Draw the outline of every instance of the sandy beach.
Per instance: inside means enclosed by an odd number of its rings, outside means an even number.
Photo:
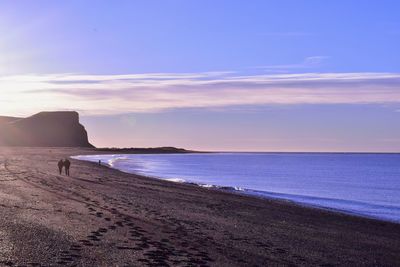
[[[93,154],[99,153],[91,149],[29,148],[0,148],[0,265],[5,266],[339,266],[400,266],[400,224],[357,217],[318,209],[308,208],[277,200],[268,200],[184,184],[173,183],[124,173],[92,163],[72,160],[71,176],[59,175],[57,171],[57,160],[74,155]]]

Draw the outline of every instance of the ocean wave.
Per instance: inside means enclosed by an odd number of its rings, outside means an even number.
[[[165,179],[162,180],[164,180],[177,183],[186,183],[187,181],[183,179],[179,178],[169,178]]]
[[[107,162],[107,164],[112,167],[113,167],[118,163],[122,161],[130,160],[126,157],[114,157],[116,158],[109,159]]]

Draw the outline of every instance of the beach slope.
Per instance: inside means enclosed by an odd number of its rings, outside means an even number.
[[[356,266],[400,266],[400,224],[361,218],[322,210],[301,207],[284,201],[268,200],[183,184],[178,184],[124,173],[92,163],[72,160],[71,176],[58,175],[57,170],[57,160],[74,155],[99,153],[92,149],[58,148],[0,148],[0,265],[11,266],[179,266],[331,266],[339,265]]]

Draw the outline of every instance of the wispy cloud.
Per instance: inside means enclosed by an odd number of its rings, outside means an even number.
[[[307,69],[320,67],[322,63],[328,59],[330,58],[327,56],[311,56],[306,58],[302,61],[302,62],[294,64],[271,65],[260,66],[256,67],[258,69],[263,69],[267,71],[274,70],[291,71],[301,69]]]
[[[314,35],[314,34],[310,32],[296,31],[289,31],[285,32],[269,32],[260,34],[263,36],[276,37],[303,37],[310,36]]]
[[[269,75],[240,75],[230,72],[209,72],[207,73],[165,73],[114,75],[96,75],[62,74],[5,76],[0,77],[1,98],[0,113],[12,115],[25,115],[42,110],[74,109],[89,114],[112,114],[132,112],[156,112],[168,109],[187,108],[210,108],[247,105],[280,105],[303,104],[351,104],[400,103],[400,73],[313,73]]]

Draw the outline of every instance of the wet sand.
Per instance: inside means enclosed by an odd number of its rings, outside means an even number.
[[[400,224],[374,220],[317,209],[307,208],[283,201],[263,199],[189,185],[173,183],[124,173],[92,163],[72,160],[71,176],[58,175],[57,164],[58,159],[74,155],[99,153],[88,149],[64,149],[0,148],[0,265],[5,266],[338,266],[400,266]]]

